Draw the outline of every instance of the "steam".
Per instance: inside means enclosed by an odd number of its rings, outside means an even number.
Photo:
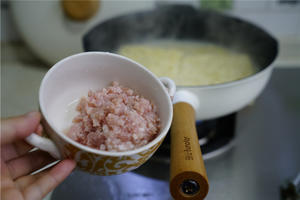
[[[84,36],[84,46],[86,51],[110,51],[117,52],[120,46],[133,43],[148,43],[154,40],[166,39],[171,40],[183,40],[207,42],[223,46],[231,49],[237,52],[244,53],[250,56],[253,62],[260,68],[265,68],[274,60],[278,52],[277,41],[262,29],[242,20],[209,10],[197,10],[189,6],[177,5],[171,6],[163,6],[153,10],[134,13],[111,19],[97,26]]]

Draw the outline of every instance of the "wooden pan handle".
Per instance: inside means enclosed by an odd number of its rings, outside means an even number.
[[[90,19],[93,16],[98,12],[99,8],[100,0],[61,0],[63,9],[65,14],[70,18],[73,20],[78,21],[82,21]]]
[[[190,104],[182,102],[174,104],[174,112],[172,124],[171,129],[171,155],[170,178],[170,190],[171,194],[175,200],[183,199],[194,200],[198,200],[203,199],[207,195],[209,186],[206,171],[204,164],[196,131],[195,122],[195,112],[193,108]]]

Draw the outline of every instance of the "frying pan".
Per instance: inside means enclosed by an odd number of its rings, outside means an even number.
[[[278,53],[278,43],[276,39],[264,30],[250,23],[234,17],[208,10],[198,10],[189,6],[180,5],[164,6],[152,10],[134,13],[110,19],[96,26],[84,35],[83,40],[83,44],[85,51],[103,51],[116,52],[122,45],[160,39],[193,40],[211,43],[223,46],[238,52],[246,53],[259,70],[256,74],[250,76],[242,79],[221,84],[202,86],[177,86],[177,91],[174,98],[174,116],[171,131],[171,159],[170,192],[175,199],[203,199],[206,195],[208,191],[208,183],[194,124],[194,120],[199,120],[210,119],[223,116],[239,110],[247,105],[255,99],[262,91],[265,87],[272,73],[274,61]]]

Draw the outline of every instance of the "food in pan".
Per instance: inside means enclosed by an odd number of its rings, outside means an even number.
[[[159,40],[155,41],[137,44],[129,44],[121,46],[118,52],[120,54],[130,58],[140,63],[146,67],[151,71],[158,76],[166,76],[174,80],[177,85],[182,86],[193,86],[210,85],[223,83],[238,80],[254,74],[258,71],[247,54],[235,51],[216,45],[197,42],[187,41]]]

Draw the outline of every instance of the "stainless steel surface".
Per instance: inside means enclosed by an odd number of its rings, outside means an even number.
[[[217,157],[205,161],[210,187],[209,193],[206,199],[211,200],[221,199],[224,200],[261,200],[275,200],[280,199],[280,185],[287,180],[296,176],[300,170],[300,92],[299,88],[300,78],[300,69],[276,69],[266,89],[253,105],[246,108],[239,112],[238,116],[236,138],[234,147],[229,151]],[[95,199],[128,200],[160,200],[171,199],[168,186],[169,166],[166,164],[161,164],[150,160],[140,168],[132,172],[121,175],[108,177],[95,176],[76,171],[59,186],[53,193],[52,198],[56,200],[65,199],[87,199],[91,200]]]

